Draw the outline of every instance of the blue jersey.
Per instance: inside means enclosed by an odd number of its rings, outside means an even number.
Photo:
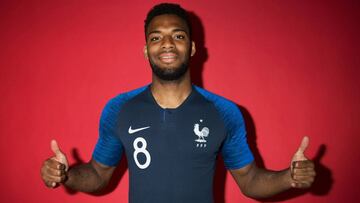
[[[129,202],[134,203],[152,202],[156,203],[213,202],[213,180],[217,155],[221,153],[227,169],[240,169],[253,161],[253,156],[247,144],[245,127],[243,118],[237,106],[228,100],[195,86],[192,87],[192,92],[180,106],[174,109],[165,109],[160,107],[154,99],[149,85],[120,95],[109,101],[103,111],[100,122],[100,135],[93,154],[93,159],[105,165],[112,166],[117,165],[124,151],[127,158],[129,170]]]

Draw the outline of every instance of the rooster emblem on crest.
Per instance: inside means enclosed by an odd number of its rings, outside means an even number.
[[[206,144],[205,143],[207,142],[205,138],[208,137],[210,130],[209,132],[209,128],[205,127],[203,127],[200,131],[200,124],[196,123],[194,126],[194,131],[195,135],[199,136],[197,137],[199,138],[194,141],[197,142],[197,147],[206,147]],[[200,122],[204,121],[201,118]]]

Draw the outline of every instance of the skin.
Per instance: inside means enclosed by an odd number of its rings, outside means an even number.
[[[315,176],[314,163],[305,157],[304,152],[308,145],[309,141],[308,137],[304,137],[299,148],[292,158],[289,168],[279,171],[274,171],[258,168],[254,162],[242,168],[230,171],[240,189],[246,196],[254,198],[263,198],[268,197],[286,190],[290,188],[306,188],[310,187],[314,180]],[[144,49],[144,54],[147,59],[158,67],[169,72],[176,70],[182,63],[187,63],[196,51],[194,42],[190,40],[189,29],[184,21],[180,18],[174,15],[161,15],[154,18],[149,25],[146,35],[147,39]],[[55,140],[51,140],[51,146],[54,156],[44,161],[41,171],[42,178],[46,186],[52,188],[56,187],[61,184],[78,191],[89,192],[97,192],[104,188],[108,183],[116,167],[107,166],[93,160],[85,164],[70,168],[69,167],[65,154],[61,152]],[[156,74],[152,73],[152,80],[151,91],[157,103],[164,108],[175,108],[181,105],[191,92],[191,82],[189,70],[187,70],[184,75],[175,80],[169,81],[160,79]]]
[[[176,69],[183,63],[187,63],[190,57],[194,55],[196,51],[195,44],[192,40],[190,42],[189,29],[184,21],[180,18],[174,15],[162,15],[154,18],[148,26],[147,38],[147,42],[144,48],[144,56],[162,69]],[[189,68],[186,73],[179,79],[172,81],[166,81],[162,80],[154,74],[152,74],[152,81],[151,90],[155,99],[160,106],[164,108],[177,108],[187,97],[191,91],[191,82]],[[169,61],[162,60],[162,55],[167,53],[172,53],[175,55],[173,60]]]
[[[309,137],[304,137],[302,141],[300,146],[295,154],[294,154],[289,168],[281,171],[272,171],[260,168],[258,168],[254,162],[242,168],[235,170],[230,170],[230,172],[234,178],[242,192],[247,196],[253,198],[266,198],[274,195],[284,191],[292,187],[295,188],[309,188],[313,182],[316,174],[314,169],[314,165],[312,161],[307,159],[304,154],[305,149],[308,147],[309,141]]]

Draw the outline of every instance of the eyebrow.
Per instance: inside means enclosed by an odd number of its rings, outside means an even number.
[[[184,32],[188,34],[188,32],[184,29],[178,28],[176,28],[171,31],[173,32]],[[161,31],[157,30],[155,30],[148,33],[148,35],[150,35],[154,33],[161,33]]]

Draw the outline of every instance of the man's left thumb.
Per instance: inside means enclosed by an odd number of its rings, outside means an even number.
[[[293,162],[294,161],[307,160],[307,159],[304,154],[305,151],[309,144],[309,139],[306,135],[302,140],[302,141],[299,148],[298,149],[294,156]]]

